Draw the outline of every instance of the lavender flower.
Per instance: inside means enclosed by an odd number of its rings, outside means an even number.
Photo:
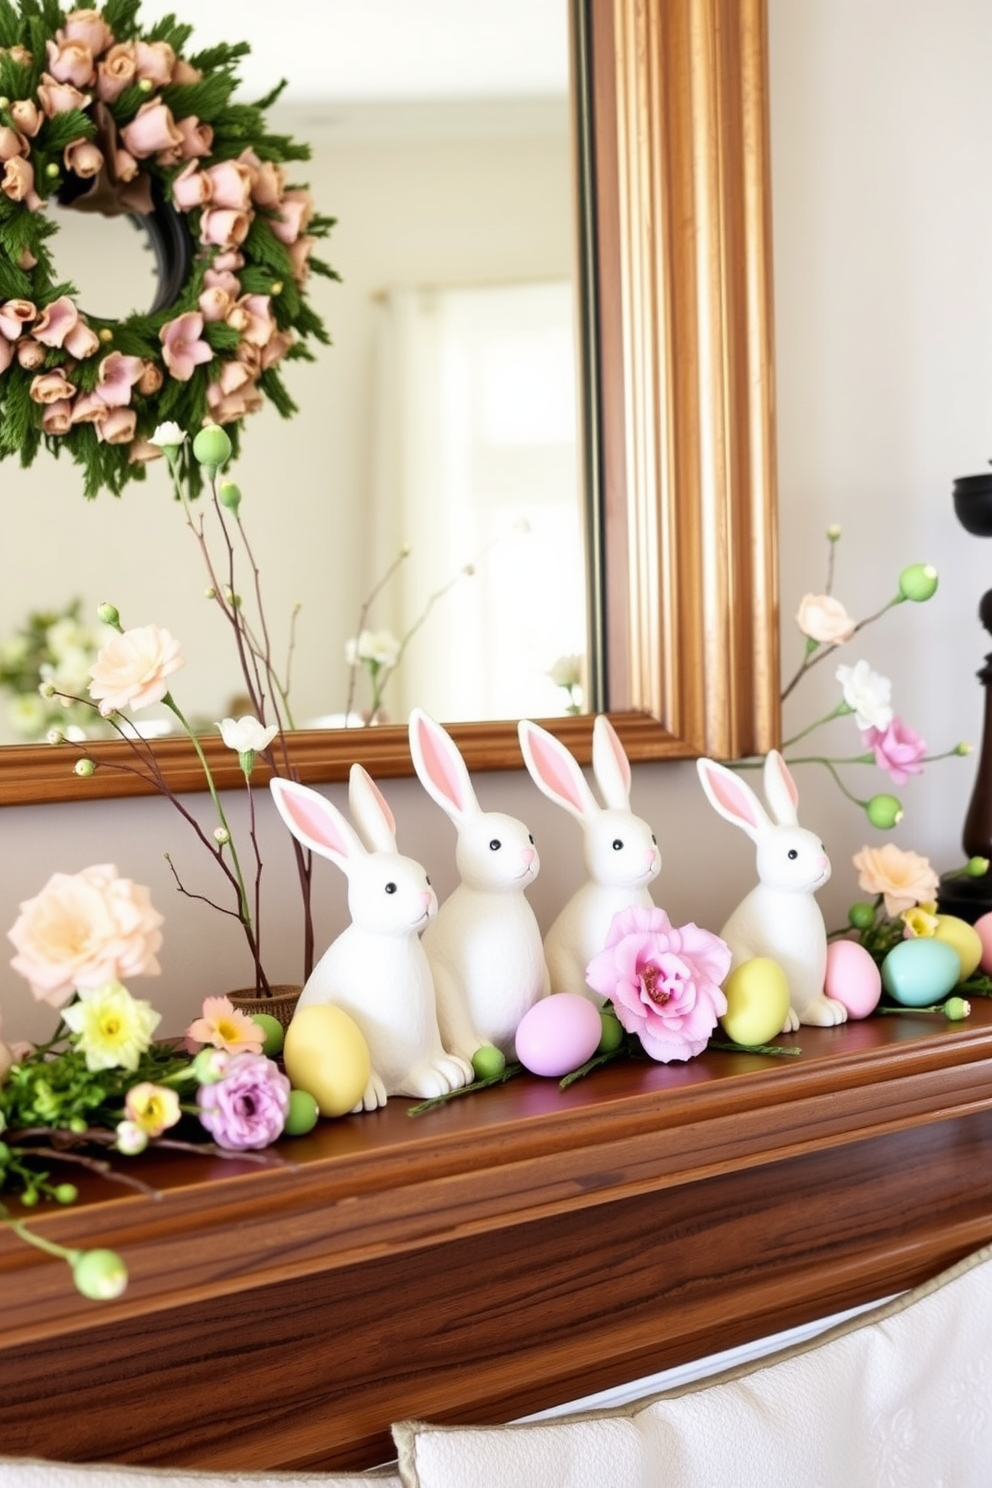
[[[220,1146],[237,1150],[264,1148],[282,1135],[289,1106],[290,1082],[271,1059],[249,1052],[242,1052],[231,1057],[221,1080],[198,1088],[197,1097],[202,1124]]]

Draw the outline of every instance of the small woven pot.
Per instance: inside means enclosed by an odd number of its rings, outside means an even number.
[[[259,996],[255,988],[232,991],[227,994],[233,1006],[247,1014],[266,1013],[276,1018],[284,1029],[289,1026],[302,990],[301,986],[286,984],[273,984],[270,997]]]

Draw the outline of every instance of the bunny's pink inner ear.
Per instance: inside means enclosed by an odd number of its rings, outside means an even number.
[[[629,792],[632,782],[631,770],[628,758],[617,733],[606,715],[602,715],[597,721],[597,727],[604,741],[608,746],[625,789]]]
[[[562,802],[581,814],[586,804],[568,759],[558,748],[539,733],[530,732],[528,738],[531,759],[540,782]]]
[[[730,817],[757,828],[761,823],[756,801],[749,789],[729,772],[706,770],[706,782],[714,799],[726,812]]]
[[[393,814],[384,796],[376,783],[368,773],[363,771],[365,783],[368,790],[381,814],[384,821],[390,832],[395,835],[396,826]]]
[[[780,780],[786,790],[794,808],[798,809],[798,791],[793,777],[784,759],[779,754],[775,762]]]
[[[314,843],[345,857],[351,856],[351,843],[341,830],[335,815],[331,810],[325,811],[308,796],[299,796],[294,793],[284,792],[281,798],[283,807],[300,834]]]
[[[443,739],[431,729],[424,719],[417,718],[414,724],[417,740],[425,769],[428,777],[440,794],[459,812],[465,812],[470,804],[467,797],[466,784],[466,774],[461,758],[453,753],[454,746],[447,748]]]

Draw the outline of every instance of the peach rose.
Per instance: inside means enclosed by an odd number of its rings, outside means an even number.
[[[129,463],[146,463],[162,457],[162,449],[143,437],[140,437],[132,441],[129,450]]]
[[[174,64],[171,80],[173,84],[187,84],[201,81],[203,75],[201,71],[193,66],[183,58],[179,57]]]
[[[100,11],[90,8],[80,8],[66,14],[64,31],[60,33],[66,40],[80,42],[89,48],[94,57],[99,56],[113,46],[114,38]]]
[[[308,235],[303,235],[291,244],[286,246],[291,260],[294,280],[301,285],[305,284],[310,274],[309,258],[316,243],[316,239]]]
[[[73,404],[71,418],[73,424],[89,423],[98,424],[106,418],[108,411],[107,405],[101,400],[97,392],[89,391],[78,396]]]
[[[138,173],[139,168],[137,160],[127,151],[118,147],[115,151],[115,173],[118,180],[123,183],[131,182]]]
[[[14,358],[14,349],[13,344],[0,334],[0,375],[6,372],[10,366]]]
[[[254,174],[252,186],[252,199],[255,204],[267,208],[276,208],[285,190],[285,172],[283,167],[275,162],[264,161],[258,163]]]
[[[65,399],[70,399],[75,395],[76,389],[65,377],[61,371],[55,370],[35,376],[32,380],[29,391],[31,399],[41,404],[48,404]]]
[[[211,200],[216,207],[233,209],[238,212],[246,212],[249,208],[251,200],[251,171],[247,165],[237,160],[224,160],[204,171],[211,182]]]
[[[275,208],[270,220],[270,226],[275,236],[286,245],[292,244],[305,230],[313,214],[313,203],[309,192],[304,190],[292,190],[286,192]]]
[[[46,117],[51,118],[60,113],[76,109],[85,109],[91,100],[89,96],[70,83],[57,81],[50,73],[42,73],[41,80],[36,89],[38,100]]]
[[[0,188],[12,201],[21,202],[30,210],[38,210],[43,204],[34,187],[34,169],[30,162],[21,157],[16,157],[5,161],[3,178],[0,182]]]
[[[151,396],[158,392],[162,386],[164,379],[161,369],[153,362],[146,359],[143,363],[140,377],[135,385],[139,394],[143,396]]]
[[[242,243],[247,235],[251,219],[249,213],[232,209],[208,207],[201,216],[199,232],[200,242],[206,246],[218,246],[222,248],[238,246]]]
[[[100,650],[90,670],[90,696],[97,701],[103,717],[126,708],[136,711],[158,702],[167,694],[170,677],[185,664],[178,643],[168,630],[154,625],[133,628],[113,636]]]
[[[130,444],[134,437],[137,417],[135,410],[128,407],[113,407],[108,410],[106,418],[96,424],[97,434],[99,440],[108,444]]]
[[[42,428],[47,435],[65,435],[72,429],[72,404],[67,400],[58,400],[44,407],[42,419]]]
[[[72,142],[63,151],[63,162],[66,169],[82,179],[90,178],[99,174],[104,162],[104,158],[99,148],[86,138]]]
[[[211,125],[202,122],[193,114],[176,120],[176,125],[183,139],[181,154],[185,160],[209,155],[212,148],[214,131]]]
[[[229,295],[233,302],[240,294],[241,290],[240,281],[230,270],[211,267],[204,272],[204,286],[208,289],[220,289]]]
[[[26,138],[19,131],[8,126],[0,126],[0,161],[6,161],[19,156],[26,157],[29,153],[29,148]]]
[[[189,211],[203,206],[210,200],[211,190],[211,183],[207,175],[202,172],[195,161],[190,161],[188,165],[174,177],[171,188],[173,203],[179,211]]]
[[[20,915],[8,935],[17,952],[10,964],[28,980],[34,998],[60,1008],[76,990],[96,989],[112,981],[160,972],[156,956],[162,942],[162,916],[153,908],[147,888],[119,877],[114,864],[97,864],[76,874],[54,873],[38,895],[20,904]]]
[[[13,101],[10,106],[10,115],[17,130],[26,137],[33,138],[38,132],[44,117],[33,100],[27,99],[19,99]]]
[[[34,337],[44,345],[55,348],[62,346],[66,337],[77,324],[79,320],[79,312],[71,298],[63,295],[49,304],[41,313],[33,330]]]
[[[37,311],[33,302],[18,297],[0,304],[0,332],[10,340],[16,340],[24,327],[36,317]]]
[[[16,355],[19,365],[25,370],[36,370],[43,365],[47,355],[46,349],[31,337],[23,337],[16,344]]]
[[[214,322],[223,321],[228,315],[232,307],[231,295],[225,290],[218,287],[204,289],[198,299],[198,307],[204,318],[205,322]]]
[[[77,88],[86,87],[94,78],[94,60],[90,48],[82,42],[67,39],[60,41],[48,39],[47,50],[49,72],[58,83],[68,83]]]
[[[856,623],[850,616],[843,605],[831,596],[806,594],[801,601],[795,618],[800,630],[804,635],[820,644],[839,645],[849,640],[856,630]]]
[[[918,904],[931,902],[937,899],[939,879],[926,857],[904,850],[889,842],[878,848],[865,847],[853,856],[853,864],[859,871],[859,886],[868,893],[883,896],[887,913],[891,918]]]
[[[182,144],[182,137],[176,127],[170,109],[159,100],[153,99],[140,107],[133,120],[121,130],[121,137],[126,150],[139,160]]]
[[[87,359],[98,351],[101,344],[97,333],[80,317],[76,324],[66,334],[63,343],[65,349],[75,358],[79,360]]]
[[[163,41],[146,42],[140,40],[135,43],[136,70],[139,80],[147,80],[157,87],[164,87],[171,81],[176,59],[175,51],[169,44]]]
[[[133,42],[121,42],[113,46],[98,64],[96,89],[99,97],[105,103],[113,103],[136,79],[136,64],[134,46]]]
[[[261,352],[261,369],[265,370],[281,361],[293,344],[294,338],[291,332],[276,331]]]

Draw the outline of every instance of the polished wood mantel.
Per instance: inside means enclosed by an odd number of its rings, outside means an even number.
[[[609,1065],[567,1089],[527,1076],[412,1118],[409,1100],[393,1099],[384,1111],[322,1124],[312,1136],[279,1144],[280,1163],[265,1166],[178,1154],[144,1155],[131,1169],[157,1186],[158,1199],[94,1180],[72,1209],[32,1213],[35,1228],[65,1245],[109,1245],[125,1255],[132,1281],[119,1301],[99,1305],[77,1297],[65,1268],[0,1232],[0,1443],[6,1453],[238,1470],[369,1465],[391,1457],[391,1420],[491,1421],[511,1418],[914,1285],[992,1238],[992,1005],[980,1000],[965,1024],[914,1014],[795,1034],[801,1057],[780,1059],[714,1051],[679,1067],[638,1060]]]

